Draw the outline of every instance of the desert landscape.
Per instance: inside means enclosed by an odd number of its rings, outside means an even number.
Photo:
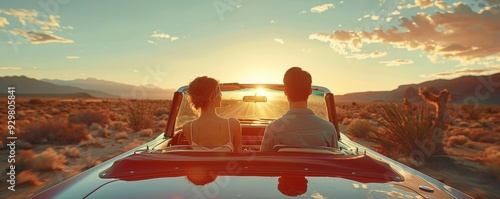
[[[16,99],[16,106],[16,165],[16,191],[1,191],[0,198],[26,198],[80,173],[108,159],[142,144],[161,134],[166,124],[171,100],[112,100],[90,99],[36,99]],[[374,138],[384,129],[379,121],[383,119],[382,106],[390,103],[338,103],[337,108],[341,131],[354,140],[383,154],[402,162],[477,198],[500,198],[499,186],[500,168],[500,106],[479,106],[475,108],[467,105],[449,104],[447,126],[443,138],[443,144],[446,155],[431,157],[417,164],[402,156],[396,156],[388,151]],[[9,154],[8,139],[3,139],[0,155],[6,158]],[[413,106],[427,109],[430,117],[434,113],[433,107],[425,103]],[[7,108],[1,107],[0,117],[7,117]],[[7,129],[1,126],[2,138],[6,138]],[[6,180],[2,180],[2,187],[10,186]],[[5,160],[0,167],[8,171]]]

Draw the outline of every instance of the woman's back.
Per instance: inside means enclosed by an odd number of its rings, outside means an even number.
[[[233,147],[231,129],[229,119],[222,119],[222,118],[217,121],[201,121],[197,120],[190,122],[190,140],[192,146],[199,146],[207,150],[224,151],[228,150],[233,151],[234,145]],[[213,147],[218,146],[220,147]]]

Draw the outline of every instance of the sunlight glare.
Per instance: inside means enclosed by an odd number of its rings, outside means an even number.
[[[256,91],[256,95],[259,96],[265,96],[266,94],[265,90],[261,88],[258,88]]]

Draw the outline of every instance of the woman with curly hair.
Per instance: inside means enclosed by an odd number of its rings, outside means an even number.
[[[221,118],[216,112],[216,108],[221,106],[221,99],[222,95],[220,89],[218,80],[206,76],[198,77],[189,84],[188,93],[189,91],[189,101],[194,108],[202,110],[198,119],[186,123],[183,127],[183,133],[191,146],[196,146],[196,149],[202,148],[200,149],[219,151],[228,151],[241,152],[241,127],[239,121],[235,118]]]

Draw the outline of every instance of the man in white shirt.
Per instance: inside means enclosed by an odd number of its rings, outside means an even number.
[[[313,111],[307,107],[307,100],[312,91],[311,85],[312,81],[311,75],[307,72],[298,67],[292,67],[285,73],[283,81],[285,86],[284,92],[290,104],[290,109],[285,115],[271,123],[266,128],[260,150],[266,152],[273,151],[273,146],[278,145],[309,146],[324,146],[337,148],[337,133],[333,124],[315,115]]]

